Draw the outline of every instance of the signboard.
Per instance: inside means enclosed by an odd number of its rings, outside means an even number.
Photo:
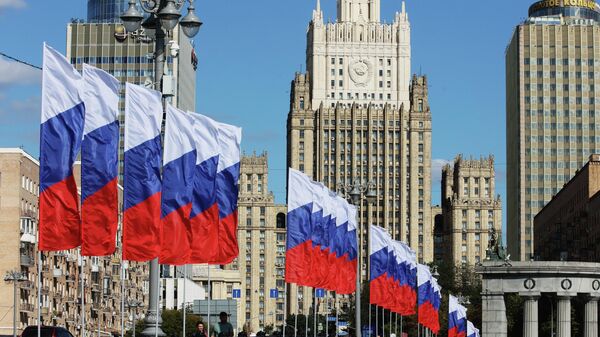
[[[325,297],[325,290],[323,289],[316,289],[315,294],[315,295],[317,298],[321,298]]]
[[[338,321],[338,327],[348,327],[348,322],[344,321]]]
[[[334,322],[336,321],[336,317],[332,316],[328,316],[327,319],[328,322]]]
[[[276,298],[280,297],[278,295],[278,289],[270,289],[270,298]]]
[[[241,289],[233,289],[232,292],[232,297],[235,298],[241,298]]]
[[[592,10],[596,10],[596,2],[592,0],[543,0],[539,1],[531,6],[530,11],[536,11],[540,9],[548,8],[553,7],[565,7],[570,6],[587,8]]]

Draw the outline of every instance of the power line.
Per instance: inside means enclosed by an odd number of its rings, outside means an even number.
[[[8,55],[2,52],[0,52],[0,55],[4,57],[14,61],[28,66],[39,70],[42,70],[42,68],[29,63],[25,61],[23,61]]]

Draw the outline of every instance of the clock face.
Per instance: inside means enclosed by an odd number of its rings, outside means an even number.
[[[360,87],[364,86],[368,83],[372,76],[372,67],[368,60],[364,59],[359,59],[349,64],[349,72],[351,80],[358,86]]]

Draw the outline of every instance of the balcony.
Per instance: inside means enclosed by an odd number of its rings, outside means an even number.
[[[19,282],[19,284],[20,288],[25,289],[32,289],[33,285],[33,282],[26,280],[27,281],[23,281]]]

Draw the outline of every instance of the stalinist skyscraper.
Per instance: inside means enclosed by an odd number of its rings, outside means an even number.
[[[363,271],[365,277],[368,244],[367,225],[372,224],[386,227],[395,238],[409,243],[417,253],[419,260],[426,262],[433,260],[433,243],[431,211],[431,113],[429,108],[427,81],[426,77],[411,76],[410,25],[404,3],[400,12],[395,13],[393,23],[382,23],[380,17],[380,0],[337,0],[337,21],[326,24],[318,0],[307,32],[306,73],[297,73],[291,84],[290,109],[287,124],[287,158],[289,166],[300,170],[334,190],[338,190],[338,184],[348,184],[358,179],[375,182],[378,199],[375,205],[360,204],[359,218]]]

